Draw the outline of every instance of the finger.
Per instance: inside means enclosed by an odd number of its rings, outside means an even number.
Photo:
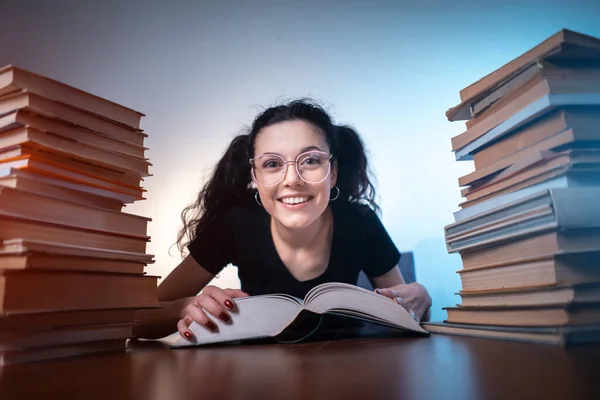
[[[224,307],[219,304],[216,299],[206,294],[202,293],[196,298],[196,305],[200,307],[212,315],[218,318],[224,322],[228,322],[231,320],[231,316],[227,312]]]
[[[218,328],[216,324],[210,319],[208,317],[201,307],[194,303],[192,303],[186,307],[187,314],[192,320],[203,326],[207,329],[212,332],[217,332]]]
[[[249,297],[249,294],[242,291],[243,290],[235,289],[225,289],[224,291],[226,295],[230,296],[232,298],[238,298]]]
[[[417,298],[412,297],[410,298],[400,298],[401,302],[398,303],[407,310],[413,319],[414,319],[418,322],[422,314],[421,310],[422,306]]]
[[[396,292],[398,291],[387,289],[375,289],[375,292],[388,298],[393,299],[397,297],[401,297],[399,293]]]
[[[412,319],[419,323],[420,319],[414,309],[407,304],[406,303],[403,298],[397,296],[394,300],[408,312]]]
[[[401,297],[396,297],[394,300],[400,305],[404,307],[405,309],[406,307],[406,305],[404,299]]]
[[[414,310],[410,309],[409,311],[408,309],[409,314],[413,320],[414,320],[418,323],[420,322],[420,318],[417,315]]]
[[[419,311],[422,309],[421,305],[414,301],[411,301],[407,303],[404,299],[400,298],[395,298],[396,302],[400,305],[407,310],[412,319],[413,319],[417,322],[420,322],[420,320],[423,314],[423,312]]]
[[[195,337],[191,330],[189,329],[189,325],[190,325],[192,321],[191,317],[187,316],[185,316],[185,317],[179,320],[177,324],[177,328],[180,335],[189,341],[195,341]]]
[[[202,293],[211,297],[215,299],[218,303],[223,305],[226,309],[233,310],[235,305],[233,298],[240,297],[244,292],[238,290],[232,289],[227,289],[223,290],[217,287],[213,286],[207,286]]]
[[[389,289],[376,289],[375,291],[380,294],[384,296],[392,299],[407,310],[413,319],[420,320],[419,315],[420,315],[416,310],[420,308],[418,303],[418,299],[416,299],[407,286],[407,290]]]
[[[397,297],[393,300],[397,303],[405,309],[406,309],[411,317],[412,318],[418,321],[418,318],[416,317],[416,313],[414,309],[411,304],[408,304],[404,299],[400,297]]]

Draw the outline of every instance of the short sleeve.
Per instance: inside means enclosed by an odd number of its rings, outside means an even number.
[[[187,246],[189,252],[193,259],[205,269],[215,275],[219,273],[225,266],[231,262],[231,248],[233,241],[233,230],[228,213],[224,213],[214,219],[205,226]]]
[[[367,210],[364,211],[364,218],[366,238],[366,262],[363,271],[371,278],[380,276],[388,272],[399,263],[400,257],[400,253],[377,215],[372,209],[367,207]]]

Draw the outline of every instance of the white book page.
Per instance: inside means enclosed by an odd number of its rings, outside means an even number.
[[[234,299],[236,306],[236,310],[229,312],[232,318],[230,322],[224,322],[217,318],[209,315],[210,319],[218,326],[218,332],[212,332],[195,322],[189,326],[194,335],[197,341],[189,341],[180,336],[177,341],[172,347],[190,346],[254,338],[269,337],[275,336],[294,320],[301,308],[301,302],[293,297],[284,295],[264,295],[245,298]]]
[[[307,304],[313,301],[314,298],[321,295],[321,294],[329,291],[333,291],[360,292],[369,295],[375,296],[379,296],[378,294],[355,285],[348,284],[339,282],[332,282],[323,284],[317,286],[308,292],[305,298],[305,303]]]
[[[316,288],[308,294],[305,309],[321,314],[328,312],[334,312],[353,316],[362,317],[376,321],[385,323],[416,332],[427,333],[409,314],[407,310],[398,304],[393,300],[362,288],[353,285],[339,284],[326,284]]]

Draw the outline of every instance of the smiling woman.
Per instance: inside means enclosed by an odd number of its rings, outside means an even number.
[[[251,160],[253,181],[257,184],[259,197],[265,210],[272,216],[276,226],[299,229],[308,227],[326,211],[330,198],[330,189],[335,186],[337,174],[337,165],[331,166],[332,155],[323,135],[310,123],[300,120],[277,123],[264,128],[255,143],[255,154],[259,155]]]
[[[361,270],[371,279],[378,293],[396,301],[399,307],[404,306],[418,322],[426,316],[432,300],[423,286],[417,283],[405,284],[398,267],[400,254],[377,215],[379,208],[376,202],[363,143],[356,131],[349,127],[336,125],[322,108],[310,101],[294,101],[288,104],[270,108],[257,117],[248,132],[235,137],[196,200],[181,213],[184,225],[177,239],[180,251],[189,250],[189,254],[159,286],[159,298],[164,306],[162,310],[139,311],[136,335],[142,337],[160,337],[172,333],[176,324],[180,334],[190,341],[194,338],[188,326],[194,320],[216,334],[217,328],[211,317],[230,322],[236,298],[263,294],[282,293],[302,298],[313,288],[326,282],[340,282],[355,285]],[[222,289],[206,284],[229,263],[237,265],[242,290]]]

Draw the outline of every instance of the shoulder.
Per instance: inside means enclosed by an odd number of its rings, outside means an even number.
[[[210,252],[223,243],[227,243],[231,244],[237,238],[241,238],[248,237],[248,232],[252,232],[264,219],[264,210],[257,208],[242,206],[232,206],[221,211],[211,219],[197,226],[189,245],[190,251],[201,247],[205,251]]]
[[[349,202],[346,201],[331,205],[334,218],[340,221],[347,221],[352,223],[361,225],[374,223],[379,221],[379,218],[376,212],[368,205],[363,203]]]
[[[237,225],[245,226],[249,224],[252,225],[261,221],[264,217],[265,211],[262,207],[244,206],[232,206],[221,212],[217,219],[221,223],[225,223],[232,226]]]
[[[371,217],[373,216],[377,217],[377,215],[373,209],[369,205],[362,203],[353,202],[345,201],[339,202],[332,202],[331,205],[333,211],[341,214],[345,214],[355,216]]]
[[[204,221],[196,227],[195,233],[193,241],[197,239],[206,240],[214,236],[227,236],[239,231],[244,228],[248,228],[260,223],[262,218],[264,218],[264,210],[257,208],[242,206],[232,206],[220,211],[209,220]]]

